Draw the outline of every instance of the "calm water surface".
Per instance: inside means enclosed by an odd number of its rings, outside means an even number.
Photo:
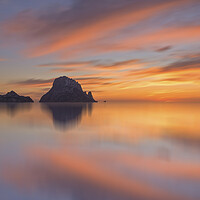
[[[124,103],[72,104],[36,104],[0,104],[0,200],[7,200],[130,200],[155,200],[185,200],[200,200],[200,104]]]

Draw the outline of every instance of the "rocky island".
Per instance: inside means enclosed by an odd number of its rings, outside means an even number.
[[[93,97],[91,92],[89,92],[87,93],[83,91],[81,85],[76,81],[72,79],[65,76],[63,76],[58,78],[57,78],[54,80],[52,88],[44,95],[41,97],[40,102],[96,102]]]
[[[16,92],[12,91],[4,95],[0,95],[0,102],[11,103],[20,103],[29,102],[33,102],[33,101],[30,97],[22,96],[18,95]]]

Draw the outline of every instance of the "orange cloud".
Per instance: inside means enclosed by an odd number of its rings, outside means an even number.
[[[134,76],[148,77],[156,75],[164,74],[175,73],[179,74],[187,72],[196,72],[200,70],[200,59],[195,57],[195,58],[178,61],[167,66],[161,67],[154,67],[143,69],[134,70],[130,71],[127,72],[127,76],[131,76],[136,75]]]
[[[149,33],[141,34],[137,36],[132,35],[131,37],[127,37],[124,39],[118,41],[118,42],[104,45],[102,44],[92,47],[99,53],[107,52],[124,51],[142,49],[153,49],[157,46],[168,44],[174,45],[179,44],[187,44],[193,42],[200,42],[199,38],[200,32],[200,26],[196,25],[192,26],[193,25],[190,26],[174,27],[159,29],[161,30],[155,30]],[[77,50],[77,54],[80,53]],[[169,47],[166,49],[170,49]]]
[[[97,61],[95,60],[90,60],[92,61],[87,61],[71,62],[60,62],[50,63],[38,65],[38,67],[84,67],[86,66],[95,64]]]
[[[131,67],[136,64],[140,63],[140,60],[138,59],[132,59],[130,60],[121,61],[117,62],[114,62],[110,64],[96,64],[95,67],[101,69],[122,69],[126,68]]]
[[[69,72],[80,71],[79,67],[78,69],[76,68],[54,68],[49,71],[54,72],[58,72],[56,73],[65,72]]]
[[[52,83],[54,79],[29,79],[20,81],[12,82],[11,81],[10,85],[18,85],[31,87],[33,86],[35,87],[48,86]]]
[[[132,25],[149,18],[170,8],[186,2],[187,1],[174,1],[172,2],[166,2],[144,8],[144,9],[135,10],[131,7],[112,13],[109,15],[88,25],[85,27],[78,28],[77,30],[72,31],[72,33],[67,34],[67,37],[61,38],[54,42],[50,42],[45,45],[41,45],[37,48],[32,51],[31,54],[33,56],[39,56],[47,54],[66,48],[68,48],[83,44],[105,36],[112,33],[112,32],[127,26]],[[200,35],[197,32],[196,35]],[[183,37],[185,38],[185,33]]]
[[[29,51],[32,56],[39,56],[65,49],[69,49],[71,52],[71,48],[92,42],[97,41],[102,38],[104,39],[114,32],[133,25],[163,13],[164,11],[168,11],[173,8],[191,2],[187,0],[179,1],[181,0],[176,0],[174,1],[164,1],[146,2],[136,3],[133,1],[123,5],[121,1],[121,7],[115,9],[111,7],[106,9],[102,8],[97,9],[99,5],[97,7],[96,3],[92,3],[94,8],[96,11],[95,19],[92,19],[89,15],[94,12],[91,10],[88,11],[86,7],[84,7],[86,15],[82,19],[80,14],[79,20],[71,18],[71,12],[74,12],[74,10],[63,12],[57,14],[53,13],[55,20],[57,18],[61,21],[53,21],[51,16],[49,20],[48,20],[47,16],[41,17],[37,17],[38,12],[36,14],[30,11],[26,11],[22,12],[17,16],[4,24],[4,29],[7,34],[13,34],[27,37],[30,41],[31,38],[35,40],[42,39],[39,46]],[[103,9],[101,10],[105,12],[100,12],[99,9]],[[88,5],[88,7],[92,7],[92,5]],[[91,4],[91,0],[89,3]],[[63,18],[59,17],[62,16]]]
[[[180,42],[184,42],[185,43],[197,41],[199,40],[200,28],[200,26],[194,26],[173,27],[169,28],[165,28],[159,31],[154,32],[147,35],[143,35],[136,37],[131,40],[132,39],[124,40],[125,44],[130,44],[128,45],[134,44],[137,46],[141,46],[155,43],[156,41],[156,44],[160,44],[165,43],[170,44],[174,43],[176,44]],[[180,33],[181,31],[181,35]]]
[[[139,66],[143,66],[145,62],[140,60],[141,59],[129,59],[131,60],[117,61],[109,61],[93,60],[89,61],[71,62],[61,62],[38,65],[40,67],[56,67],[50,70],[53,72],[64,72],[81,71],[90,72],[91,70],[94,71],[101,71],[105,70],[109,71],[125,69],[132,68],[138,68]]]

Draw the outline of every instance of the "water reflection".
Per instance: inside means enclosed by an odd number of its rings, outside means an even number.
[[[70,127],[77,126],[79,122],[80,123],[82,116],[82,115],[88,113],[90,116],[92,112],[92,103],[58,103],[44,103],[46,104],[41,104],[41,108],[52,116],[53,121],[55,128],[65,130]]]
[[[13,117],[17,115],[17,114],[22,112],[25,111],[29,111],[32,107],[32,103],[0,103],[0,113],[2,113],[6,112],[9,116]]]
[[[199,146],[200,136],[200,128],[199,124],[200,114],[200,104],[162,104],[132,103],[64,104],[33,104],[33,109],[19,109],[12,119],[7,113],[11,106],[6,105],[0,107],[0,189],[1,199],[12,200],[34,199],[41,200],[67,199],[74,200],[100,200],[104,199],[115,200],[162,200],[195,200],[200,199],[200,150]],[[67,130],[67,134],[60,129]]]

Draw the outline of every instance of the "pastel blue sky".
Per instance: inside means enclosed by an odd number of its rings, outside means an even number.
[[[196,0],[122,0],[103,0],[99,1],[89,0],[46,0],[42,1],[36,0],[32,1],[22,0],[0,0],[0,92],[4,93],[12,89],[24,95],[30,95],[37,99],[49,88],[54,78],[63,75],[74,78],[82,84],[84,89],[93,91],[97,99],[126,100],[187,101],[200,101],[200,54],[199,50],[200,42],[200,1]]]

